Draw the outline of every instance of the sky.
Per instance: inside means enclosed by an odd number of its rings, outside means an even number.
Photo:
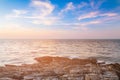
[[[0,0],[0,39],[120,39],[120,0]]]

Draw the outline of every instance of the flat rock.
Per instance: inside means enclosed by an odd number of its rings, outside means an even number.
[[[71,59],[64,57],[59,57],[43,56],[45,57],[39,57],[34,59],[39,62],[32,64],[25,64],[17,66],[18,65],[12,65],[8,64],[4,66],[6,67],[0,67],[0,80],[120,80],[120,64],[116,63],[117,64],[109,64],[101,63],[97,63],[97,60],[95,58],[83,59],[76,59],[78,58]]]

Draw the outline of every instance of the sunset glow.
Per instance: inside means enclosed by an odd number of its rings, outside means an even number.
[[[120,0],[21,0],[0,0],[0,38],[3,39],[113,39],[120,38]]]

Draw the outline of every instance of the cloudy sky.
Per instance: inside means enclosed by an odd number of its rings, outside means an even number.
[[[0,0],[0,39],[116,39],[120,38],[120,0]]]

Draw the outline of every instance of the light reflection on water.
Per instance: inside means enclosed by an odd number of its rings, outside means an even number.
[[[36,62],[34,60],[35,57],[44,56],[62,56],[74,58],[75,57],[82,58],[95,57],[99,59],[100,60],[108,61],[113,62],[120,62],[120,40],[0,40],[0,65],[9,64],[21,64],[28,63],[32,63]]]

